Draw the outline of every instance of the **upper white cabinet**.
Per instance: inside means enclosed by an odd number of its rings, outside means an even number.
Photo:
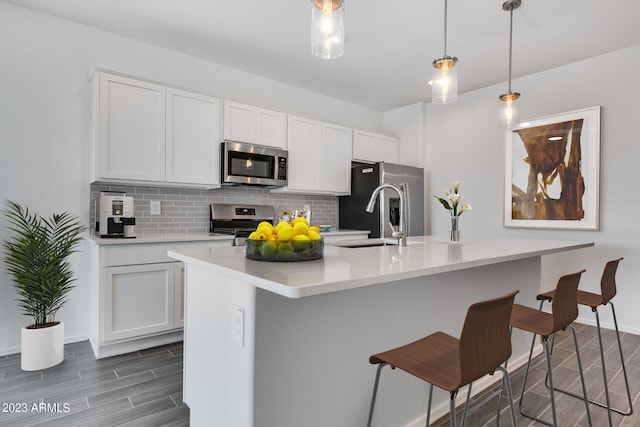
[[[393,163],[397,163],[399,158],[398,151],[398,146],[399,142],[397,138],[390,137],[360,130],[354,130],[353,141],[353,159],[368,162],[376,162],[383,161]]]
[[[200,95],[175,89],[167,88],[166,97],[166,182],[203,185],[214,187],[220,185],[220,99]]]
[[[122,76],[97,71],[94,82],[94,181],[117,182],[214,188],[219,186],[219,154],[221,110],[220,99],[208,97]]]
[[[350,194],[350,180],[352,129],[346,127],[325,123],[311,119],[289,115],[287,133],[287,148],[289,155],[288,186],[282,189],[272,190],[277,191],[297,193],[341,195]]]
[[[286,114],[279,112],[231,101],[224,100],[224,125],[223,127],[224,139],[234,141],[250,143],[285,149],[287,137],[286,131],[287,127]]]
[[[96,118],[95,171],[95,179],[104,179],[154,181],[164,181],[165,177],[165,88],[159,85],[104,73],[97,73],[94,82],[94,96],[98,107],[93,111],[98,114]]]

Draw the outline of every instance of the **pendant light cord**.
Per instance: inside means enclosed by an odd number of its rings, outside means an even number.
[[[444,56],[446,56],[447,48],[447,0],[445,0],[444,5]]]
[[[511,7],[510,12],[510,29],[509,50],[509,63],[508,84],[508,92],[510,95],[511,91],[512,67],[512,38],[513,16],[513,7]]]

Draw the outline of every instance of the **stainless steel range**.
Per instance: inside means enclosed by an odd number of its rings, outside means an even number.
[[[243,246],[248,235],[255,230],[258,224],[262,221],[273,223],[275,219],[275,212],[273,206],[259,205],[214,204],[210,205],[210,224],[209,231],[212,233],[226,234],[235,236],[233,246]]]

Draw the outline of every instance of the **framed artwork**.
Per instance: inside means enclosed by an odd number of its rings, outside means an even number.
[[[521,122],[507,128],[505,148],[504,227],[558,229],[599,230],[599,170],[600,138],[600,106]]]

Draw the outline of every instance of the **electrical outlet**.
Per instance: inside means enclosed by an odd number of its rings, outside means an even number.
[[[159,200],[151,200],[150,203],[150,214],[153,215],[161,215],[161,201]]]
[[[232,307],[232,315],[231,334],[231,338],[232,342],[244,347],[244,308],[240,306],[234,304]]]

